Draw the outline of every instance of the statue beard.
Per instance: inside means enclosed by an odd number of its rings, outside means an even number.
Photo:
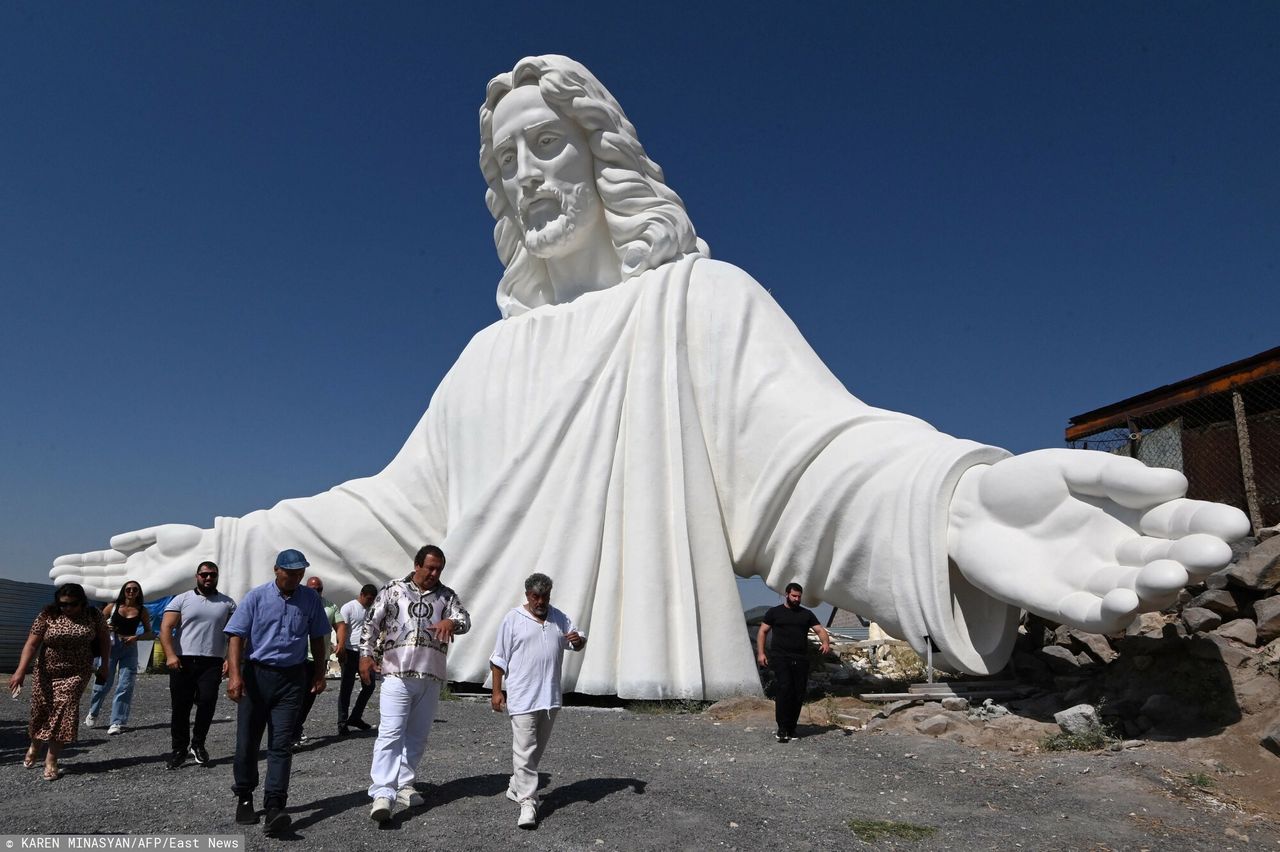
[[[524,230],[523,239],[526,249],[534,256],[544,260],[562,255],[575,248],[581,225],[587,221],[586,217],[592,214],[599,198],[590,183],[573,185],[567,192],[551,186],[544,187],[540,192],[553,196],[560,207],[560,215],[537,229],[530,228],[521,223]]]

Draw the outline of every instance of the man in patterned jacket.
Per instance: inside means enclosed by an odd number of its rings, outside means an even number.
[[[374,799],[370,817],[379,823],[389,819],[394,806],[415,807],[423,804],[422,796],[413,789],[417,765],[423,753],[436,711],[440,689],[446,678],[446,654],[453,637],[469,631],[471,618],[453,590],[438,582],[446,560],[441,548],[427,544],[415,554],[413,572],[403,579],[390,582],[379,591],[369,613],[360,648],[360,678],[368,685],[379,662],[383,680],[379,708],[380,714],[379,731],[372,756],[370,796]]]

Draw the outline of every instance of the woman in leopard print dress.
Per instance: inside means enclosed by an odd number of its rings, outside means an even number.
[[[9,680],[9,689],[16,692],[21,689],[27,672],[33,672],[29,734],[31,743],[24,760],[24,766],[33,767],[38,760],[41,747],[47,744],[44,774],[45,780],[54,780],[62,775],[57,761],[62,747],[76,739],[79,721],[79,702],[91,674],[94,655],[100,656],[104,662],[96,673],[99,683],[105,679],[110,643],[108,628],[100,612],[90,607],[83,589],[79,584],[67,584],[56,589],[53,603],[42,610],[33,624],[16,670]]]

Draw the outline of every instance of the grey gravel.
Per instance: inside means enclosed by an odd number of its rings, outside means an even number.
[[[294,831],[280,839],[263,838],[260,827],[235,826],[230,761],[234,740],[233,704],[222,697],[208,746],[214,765],[166,771],[168,692],[164,675],[142,675],[138,681],[131,728],[119,737],[86,728],[65,755],[66,777],[52,783],[20,765],[26,742],[27,700],[0,703],[0,833],[185,833],[246,834],[250,850],[301,842],[297,849],[605,850],[1062,849],[1241,849],[1280,844],[1275,826],[1186,793],[1136,752],[1041,754],[990,753],[931,737],[801,727],[799,740],[776,744],[770,724],[757,720],[715,722],[706,714],[649,713],[569,707],[561,714],[545,762],[543,821],[535,832],[516,828],[517,807],[503,796],[510,767],[508,722],[481,701],[443,701],[419,775],[426,806],[401,812],[381,827],[368,819],[367,772],[374,732],[336,737],[336,682],[319,697],[308,724],[309,743],[295,756],[289,805]],[[929,839],[860,841],[847,824],[854,819],[887,820],[936,829]],[[366,718],[376,722],[376,695]]]

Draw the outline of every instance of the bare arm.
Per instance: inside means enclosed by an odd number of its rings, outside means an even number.
[[[129,638],[129,641],[134,642],[155,639],[155,634],[152,629],[151,619],[149,612],[145,607],[140,607],[141,622],[144,629],[142,633]]]
[[[170,611],[163,614],[159,638],[166,657],[166,667],[171,670],[177,670],[182,667],[174,645],[173,632],[181,623],[181,613],[174,611]]]
[[[505,672],[499,667],[491,663],[492,686],[491,701],[492,709],[496,712],[501,712],[505,704],[505,697],[502,689],[502,685]]]
[[[347,643],[349,635],[349,625],[344,621],[339,621],[335,627],[336,635],[336,655],[340,660],[344,658],[347,652]]]
[[[765,649],[766,637],[771,628],[768,624],[762,623],[759,626],[757,636],[757,661],[760,666],[768,666],[768,661]]]
[[[227,657],[228,677],[227,694],[230,699],[238,702],[243,694],[243,683],[241,673],[241,664],[244,642],[243,637],[229,633]]]
[[[23,647],[18,665],[8,682],[9,689],[12,690],[20,688],[29,669],[37,649],[41,641],[40,637],[35,634],[30,634]]]
[[[816,624],[811,628],[819,637],[821,641],[821,651],[824,655],[830,651],[830,636],[827,630],[821,624]]]

